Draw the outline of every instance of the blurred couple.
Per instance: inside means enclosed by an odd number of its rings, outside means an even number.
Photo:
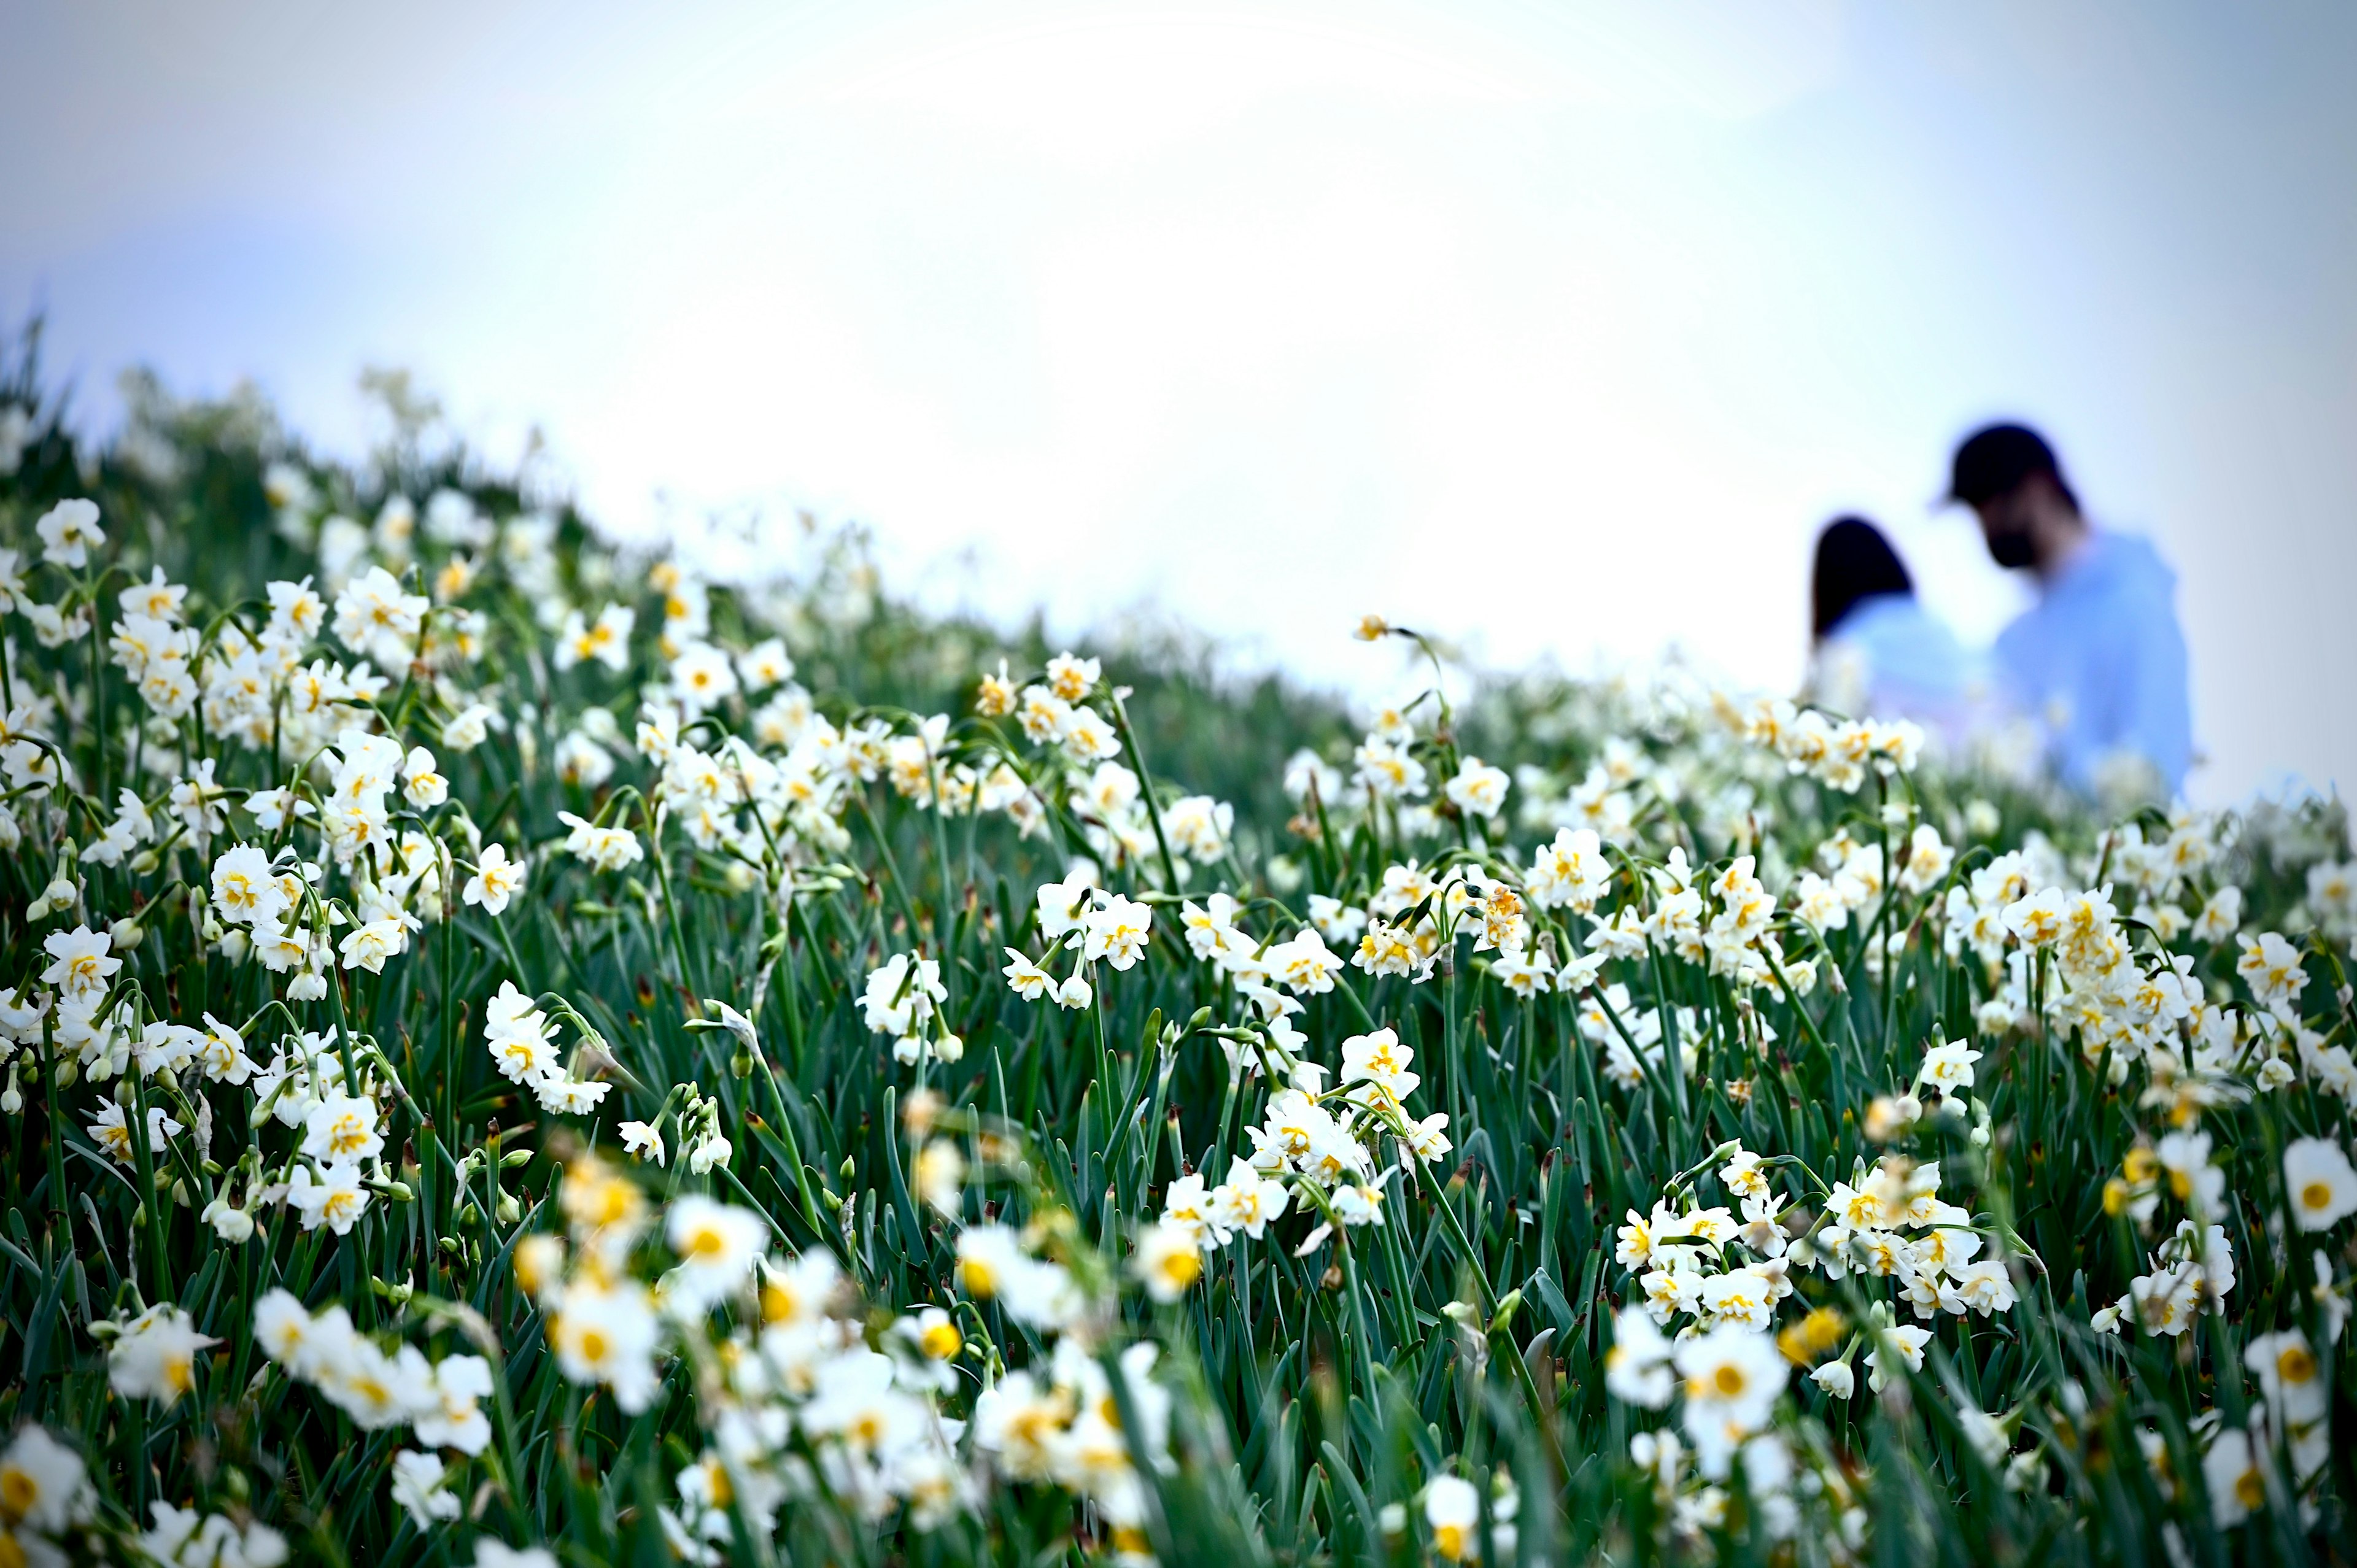
[[[2106,798],[2175,798],[2191,760],[2187,654],[2174,604],[2175,576],[2146,541],[2091,526],[2050,446],[2033,430],[2010,423],[1979,429],[1955,450],[1947,501],[1972,509],[1996,564],[2034,575],[2038,601],[2005,628],[1986,655],[1972,652],[1918,600],[1909,571],[1880,531],[1860,517],[1840,517],[1818,537],[1812,583],[1812,697],[1842,712],[1916,718],[1953,753],[2008,750],[2003,736],[2026,735],[2042,767],[2079,792]]]

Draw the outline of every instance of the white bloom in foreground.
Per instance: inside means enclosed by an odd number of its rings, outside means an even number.
[[[178,1568],[277,1568],[288,1560],[288,1546],[278,1531],[258,1520],[250,1520],[242,1530],[227,1514],[206,1515],[157,1499],[150,1503],[151,1527],[138,1537],[139,1549],[147,1560]]]
[[[1177,1300],[1202,1276],[1202,1260],[1194,1227],[1165,1219],[1142,1229],[1131,1267],[1154,1300],[1166,1303]]]
[[[45,1535],[56,1535],[90,1514],[94,1501],[86,1466],[79,1453],[57,1441],[40,1425],[27,1425],[18,1432],[0,1458],[0,1503],[7,1521]]]
[[[1733,1454],[1745,1438],[1765,1426],[1786,1384],[1790,1368],[1768,1334],[1734,1324],[1725,1324],[1676,1346],[1674,1362],[1683,1379],[1685,1400],[1683,1419],[1706,1475],[1724,1476]]]
[[[1631,1305],[1622,1307],[1615,1319],[1612,1345],[1606,1357],[1607,1389],[1613,1396],[1630,1403],[1658,1410],[1667,1406],[1677,1386],[1672,1369],[1673,1348],[1644,1308]]]
[[[2212,1520],[2221,1530],[2233,1528],[2266,1505],[2266,1488],[2262,1451],[2255,1446],[2247,1431],[2228,1427],[2218,1434],[2203,1461],[2203,1479],[2209,1494]]]
[[[658,1324],[645,1291],[627,1279],[609,1287],[587,1280],[577,1280],[565,1290],[547,1328],[564,1376],[577,1383],[601,1383],[613,1389],[617,1404],[627,1413],[637,1414],[647,1409],[660,1382],[653,1359],[658,1338]]]
[[[472,1568],[560,1568],[557,1558],[545,1548],[535,1546],[511,1548],[495,1540],[485,1538],[478,1541]]]
[[[2284,1164],[2286,1186],[2296,1224],[2304,1231],[2325,1230],[2357,1208],[2357,1172],[2338,1144],[2327,1139],[2307,1137],[2295,1140],[2285,1148]]]
[[[70,932],[55,932],[44,940],[43,948],[55,961],[41,972],[42,981],[59,987],[72,997],[91,997],[104,991],[110,979],[122,968],[122,959],[111,956],[112,939],[107,933],[91,931],[87,926],[80,926]]]
[[[768,1240],[767,1223],[754,1211],[698,1195],[686,1195],[672,1204],[667,1219],[667,1240],[682,1261],[667,1278],[666,1289],[701,1309],[718,1304],[745,1284]]]
[[[447,1467],[439,1455],[404,1449],[393,1455],[391,1497],[408,1513],[421,1532],[436,1523],[456,1520],[462,1512],[462,1502],[457,1493],[442,1488]]]
[[[170,1304],[157,1304],[120,1327],[108,1354],[109,1386],[122,1398],[159,1400],[167,1407],[193,1387],[193,1368],[197,1352],[220,1341],[197,1332],[188,1313]]]

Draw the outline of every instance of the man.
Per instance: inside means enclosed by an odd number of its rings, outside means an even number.
[[[2084,793],[2179,791],[2190,759],[2187,652],[2174,607],[2175,576],[2144,540],[2091,528],[2048,443],[2026,426],[2001,423],[1975,432],[1956,449],[1950,494],[1977,513],[1990,554],[2001,567],[2030,570],[2038,580],[2040,601],[2004,630],[1994,648],[1996,680],[2018,707],[2046,725],[2052,764],[2066,782]]]

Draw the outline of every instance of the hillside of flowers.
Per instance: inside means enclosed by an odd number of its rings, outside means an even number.
[[[1477,681],[1419,628],[1354,628],[1406,683],[1372,724],[1275,683],[1222,685],[1174,648],[1074,649],[918,614],[882,590],[852,536],[808,531],[782,573],[726,584],[689,555],[615,546],[533,478],[402,432],[363,466],[317,458],[252,402],[180,404],[146,387],[112,445],[80,443],[21,355],[0,391],[0,1563],[821,1564],[2343,1562],[2351,1527],[2352,991],[2357,875],[2337,803],[2104,811],[1943,766],[1910,723],[1824,713],[1693,679]]]

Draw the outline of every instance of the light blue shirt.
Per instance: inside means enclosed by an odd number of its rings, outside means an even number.
[[[2063,779],[2080,791],[2093,793],[2109,766],[2124,752],[2149,761],[2172,796],[2180,789],[2191,754],[2187,650],[2174,606],[2175,575],[2141,538],[2095,531],[2053,580],[2042,584],[2040,601],[2004,629],[1993,650],[1998,679],[2008,701],[2045,726],[2052,766]]]
[[[1856,707],[1857,716],[1916,718],[1952,742],[1959,737],[1980,671],[1977,661],[1967,654],[1950,628],[1909,592],[1875,595],[1857,601],[1829,631],[1820,655],[1820,667],[1829,672],[1854,660],[1853,681],[1860,689],[1845,707]]]

